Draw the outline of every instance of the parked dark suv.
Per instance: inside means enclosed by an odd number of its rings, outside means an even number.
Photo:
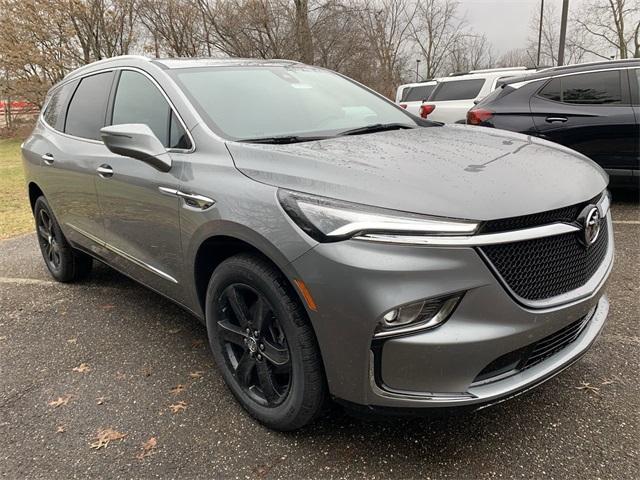
[[[612,184],[640,185],[640,59],[602,62],[553,68],[525,77],[511,78],[467,113],[467,124],[500,128],[543,138],[569,147],[589,157],[603,167],[611,177]]]

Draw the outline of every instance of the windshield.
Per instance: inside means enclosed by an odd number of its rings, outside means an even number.
[[[303,65],[286,66],[226,67],[177,69],[170,72],[182,88],[211,129],[227,139],[238,140],[286,136],[332,136],[344,131],[373,125],[397,123],[416,127],[416,122],[400,108],[333,72]]]

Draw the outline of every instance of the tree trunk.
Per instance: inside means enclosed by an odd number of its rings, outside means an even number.
[[[313,64],[314,60],[313,41],[309,21],[309,15],[308,0],[294,0],[295,6],[295,28],[300,60],[304,63]]]

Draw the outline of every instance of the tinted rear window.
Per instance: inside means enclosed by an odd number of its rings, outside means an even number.
[[[100,128],[104,127],[106,109],[112,77],[112,72],[106,72],[83,78],[78,86],[68,107],[67,116],[65,126],[65,132],[71,135],[89,139],[100,140]]]
[[[61,87],[57,88],[52,94],[50,99],[47,103],[43,116],[46,123],[53,128],[59,131],[63,131],[65,118],[66,108],[69,98],[77,85],[77,81],[67,83]]]
[[[577,104],[618,104],[622,103],[622,79],[620,71],[609,71],[605,72],[599,72],[554,78],[540,91],[539,95],[550,100],[566,103]]]
[[[443,82],[438,84],[430,99],[432,101],[464,100],[476,98],[480,91],[486,79],[471,79],[469,80],[462,80]]]
[[[408,87],[403,90],[402,95],[401,101],[405,101],[409,102],[427,100],[434,89],[436,85],[424,85],[422,86]]]

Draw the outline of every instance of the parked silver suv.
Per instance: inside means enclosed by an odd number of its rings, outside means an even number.
[[[23,147],[27,183],[44,260],[54,278],[65,283],[87,276],[95,257],[177,303],[206,323],[214,358],[232,393],[253,417],[273,428],[287,430],[304,426],[318,414],[328,394],[346,404],[380,410],[464,406],[477,408],[523,392],[566,368],[587,350],[602,328],[609,308],[603,289],[614,259],[606,174],[589,159],[566,148],[524,135],[464,126],[423,123],[373,91],[330,71],[288,61],[155,59],[122,56],[77,69],[51,90],[36,128]]]

